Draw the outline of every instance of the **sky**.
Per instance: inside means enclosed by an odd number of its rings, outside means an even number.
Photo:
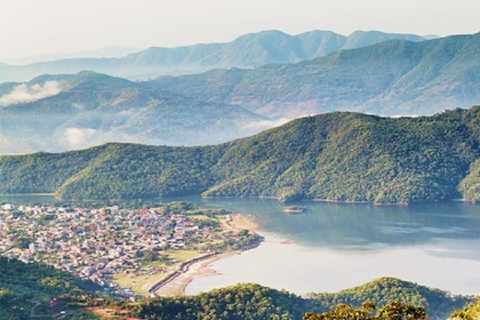
[[[476,0],[355,0],[167,0],[0,0],[0,60],[21,58],[46,53],[72,53],[112,46],[119,46],[145,48],[153,46],[171,47],[201,43],[228,42],[243,34],[275,29],[291,34],[296,34],[316,29],[333,31],[346,36],[356,30],[378,30],[386,32],[409,33],[424,35],[433,34],[441,36],[457,34],[472,34],[480,31],[478,20],[480,1]]]

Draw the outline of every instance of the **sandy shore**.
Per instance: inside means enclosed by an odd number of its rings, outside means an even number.
[[[180,274],[173,280],[162,286],[154,292],[156,296],[168,296],[185,295],[185,289],[191,281],[198,277],[211,276],[217,274],[217,272],[209,267],[211,264],[216,261],[227,256],[232,253],[227,254],[220,254],[208,259],[192,264],[186,272]]]
[[[196,278],[215,275],[218,273],[210,267],[217,260],[242,252],[240,251],[232,251],[230,252],[221,253],[203,260],[191,264],[186,271],[181,273],[171,281],[154,291],[156,296],[166,296],[185,295],[185,290],[189,283]],[[223,222],[224,228],[237,232],[246,229],[253,232],[258,231],[259,227],[253,216],[235,213],[227,216]]]
[[[249,215],[237,213],[236,213],[228,215],[224,223],[226,226],[234,231],[239,231],[243,229],[246,229],[250,231],[255,232],[259,230],[259,226],[254,216],[253,215]]]

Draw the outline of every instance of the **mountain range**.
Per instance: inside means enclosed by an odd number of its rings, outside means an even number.
[[[480,103],[480,34],[463,36],[454,36],[419,42],[392,40],[361,48],[337,51],[327,56],[297,63],[264,65],[253,69],[230,68],[214,70],[199,74],[179,76],[165,76],[149,81],[133,81],[85,71],[72,75],[43,75],[25,83],[9,82],[0,84],[0,154],[42,151],[57,152],[93,146],[108,142],[130,142],[161,145],[204,145],[220,143],[257,133],[298,117],[339,110],[360,111],[365,113],[391,116],[406,115],[430,115],[446,109],[465,108]],[[277,33],[267,32],[248,36],[258,38]]]
[[[111,47],[106,47],[94,50],[85,51],[68,53],[48,53],[12,59],[8,59],[1,61],[5,64],[18,66],[36,63],[39,62],[47,62],[49,61],[60,60],[82,58],[121,58],[129,54],[141,51],[140,48],[129,47],[113,46]]]
[[[193,145],[225,142],[249,133],[255,133],[271,125],[265,118],[239,107],[201,101],[163,90],[156,85],[146,82],[132,82],[127,80],[89,72],[82,72],[75,75],[40,76],[27,83],[8,83],[0,84],[0,121],[0,153],[10,153],[47,150],[52,151],[59,151],[75,149],[96,145],[111,141],[140,142],[155,144]]]
[[[377,31],[357,31],[346,37],[329,31],[312,31],[293,36],[280,31],[272,30],[240,36],[232,42],[225,43],[202,44],[173,48],[153,47],[118,58],[114,57],[118,53],[117,49],[112,57],[111,50],[105,55],[105,51],[87,52],[80,58],[72,58],[38,62],[26,65],[14,65],[0,64],[0,82],[17,81],[26,81],[43,74],[54,74],[77,73],[81,71],[88,70],[134,80],[145,80],[168,74],[186,74],[203,72],[211,69],[235,67],[244,68],[252,68],[271,63],[292,63],[307,60],[326,55],[338,50],[356,48],[392,39],[403,39],[411,41],[421,41],[426,40],[420,36],[405,34],[384,33]],[[129,52],[127,47],[123,52]],[[91,56],[97,53],[97,57]],[[99,58],[103,56],[110,58]]]
[[[162,147],[130,144],[109,144],[84,150],[57,154],[41,153],[19,156],[0,156],[0,194],[37,193],[55,193],[60,199],[99,199],[140,198],[200,194],[207,197],[275,197],[283,201],[306,199],[320,199],[332,201],[356,201],[401,204],[442,201],[462,198],[473,201],[480,200],[480,106],[466,110],[459,109],[429,117],[395,119],[355,113],[338,112],[298,119],[253,136],[218,145],[201,147]]]
[[[429,115],[439,111],[458,107],[467,108],[480,102],[480,33],[474,35],[454,36],[419,42],[400,40],[394,40],[356,49],[338,51],[327,56],[294,64],[281,64],[267,65],[251,70],[240,69],[216,70],[201,74],[176,77],[161,77],[156,81],[162,88],[187,95],[201,100],[241,106],[253,112],[273,118],[293,118],[299,116],[339,110],[364,112],[382,115]]]

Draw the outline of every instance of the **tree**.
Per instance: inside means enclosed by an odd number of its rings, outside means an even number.
[[[361,308],[355,309],[347,304],[341,304],[329,311],[320,314],[316,314],[311,312],[305,314],[302,320],[423,320],[427,319],[426,310],[422,307],[418,307],[397,301],[391,302],[377,312],[375,316],[371,314],[376,308],[373,302],[369,301],[363,304]]]
[[[476,320],[480,319],[480,300],[476,302],[478,303],[473,304],[473,303],[468,305],[464,310],[454,312],[450,317],[450,319],[464,320]]]

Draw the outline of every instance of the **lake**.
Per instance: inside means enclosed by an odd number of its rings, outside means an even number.
[[[212,266],[220,275],[195,279],[187,288],[186,293],[191,294],[241,282],[252,282],[301,294],[312,292],[335,291],[356,286],[382,276],[391,276],[450,291],[457,294],[480,294],[480,206],[459,202],[438,204],[401,206],[379,206],[367,204],[355,204],[312,202],[295,203],[307,207],[306,212],[299,214],[283,213],[285,206],[273,199],[216,199],[182,198],[202,206],[223,207],[232,211],[254,215],[265,235],[266,241],[257,248],[215,262]]]
[[[399,206],[378,206],[367,204],[353,204],[314,202],[304,202],[294,203],[307,207],[305,213],[293,214],[283,212],[285,206],[273,199],[203,199],[199,197],[182,197],[168,200],[190,201],[205,207],[221,207],[237,212],[254,215],[266,240],[257,248],[216,261],[211,266],[219,275],[194,279],[185,290],[188,295],[241,282],[253,282],[279,289],[284,289],[299,294],[314,292],[335,291],[356,286],[382,276],[391,276],[450,291],[456,294],[480,294],[480,206],[461,202],[453,202],[438,204]],[[10,197],[0,196],[0,200],[27,202],[28,197]],[[36,196],[34,201],[40,201],[41,196]]]

